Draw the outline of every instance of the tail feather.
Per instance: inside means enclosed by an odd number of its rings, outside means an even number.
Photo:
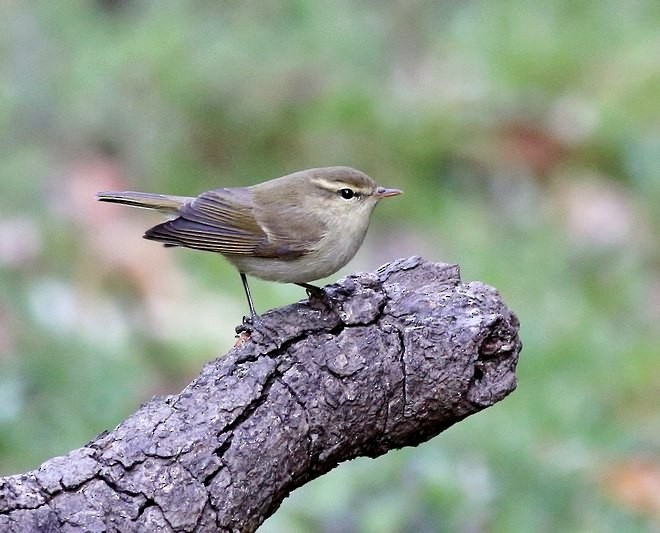
[[[96,195],[98,200],[111,203],[116,203],[141,208],[156,210],[168,214],[176,214],[182,206],[194,199],[190,197],[173,196],[129,191],[109,191],[107,192],[100,192]]]

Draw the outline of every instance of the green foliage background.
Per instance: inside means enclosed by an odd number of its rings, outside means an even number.
[[[499,405],[470,418],[426,444],[372,460],[353,461],[295,492],[261,530],[327,532],[472,531],[649,531],[660,526],[660,327],[660,4],[654,0],[601,0],[538,2],[530,0],[335,2],[112,1],[0,2],[0,322],[0,474],[35,468],[41,461],[81,445],[118,422],[154,393],[176,393],[207,361],[231,347],[233,329],[246,309],[237,275],[218,258],[187,251],[163,251],[139,236],[155,220],[143,213],[94,203],[93,193],[100,188],[125,188],[190,195],[215,187],[254,183],[306,167],[345,164],[365,170],[383,185],[403,188],[406,194],[377,208],[364,248],[344,272],[375,268],[387,260],[414,254],[461,265],[463,279],[479,279],[497,287],[523,324],[518,390]],[[304,297],[299,288],[255,282],[253,289],[261,311]]]

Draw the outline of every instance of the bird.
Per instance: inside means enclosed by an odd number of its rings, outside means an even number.
[[[168,216],[168,220],[146,230],[144,238],[162,243],[167,247],[181,247],[222,254],[238,270],[248,303],[251,322],[258,318],[247,280],[247,275],[270,281],[296,284],[313,293],[322,290],[309,282],[330,276],[348,263],[354,256],[363,242],[374,208],[381,199],[400,195],[402,190],[381,187],[367,174],[346,165],[306,169],[250,186],[220,188],[207,191],[195,197],[166,195],[129,191],[109,191],[97,193],[97,200],[159,211]]]

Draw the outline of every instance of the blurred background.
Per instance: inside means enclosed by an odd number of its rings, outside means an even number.
[[[66,2],[4,0],[0,5],[0,393],[0,475],[36,468],[42,461],[85,444],[102,430],[112,428],[153,394],[177,393],[207,362],[233,346],[233,329],[247,311],[238,275],[220,257],[187,250],[168,250],[140,238],[144,229],[160,220],[150,213],[94,202],[95,191],[124,188],[191,196],[210,188],[251,184],[307,167],[343,164],[358,167],[386,186],[404,188],[406,195],[379,205],[363,249],[342,273],[374,269],[389,260],[415,254],[431,260],[460,263],[464,280],[481,280],[496,287],[520,318],[522,343],[518,390],[498,405],[468,419],[422,446],[345,464],[292,494],[262,528],[263,532],[602,531],[660,530],[660,3],[655,0],[561,0],[543,3],[530,0],[267,2],[73,0]],[[251,284],[259,312],[306,297],[301,288],[256,281]]]

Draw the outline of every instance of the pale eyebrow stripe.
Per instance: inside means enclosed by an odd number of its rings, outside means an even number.
[[[330,181],[323,178],[313,178],[311,181],[316,185],[326,190],[334,192],[343,188],[349,188],[361,194],[365,194],[368,190],[368,189],[338,180],[334,181]]]
[[[336,181],[329,181],[323,178],[315,178],[311,181],[318,186],[327,190],[334,191],[343,187],[348,187],[344,182]]]

